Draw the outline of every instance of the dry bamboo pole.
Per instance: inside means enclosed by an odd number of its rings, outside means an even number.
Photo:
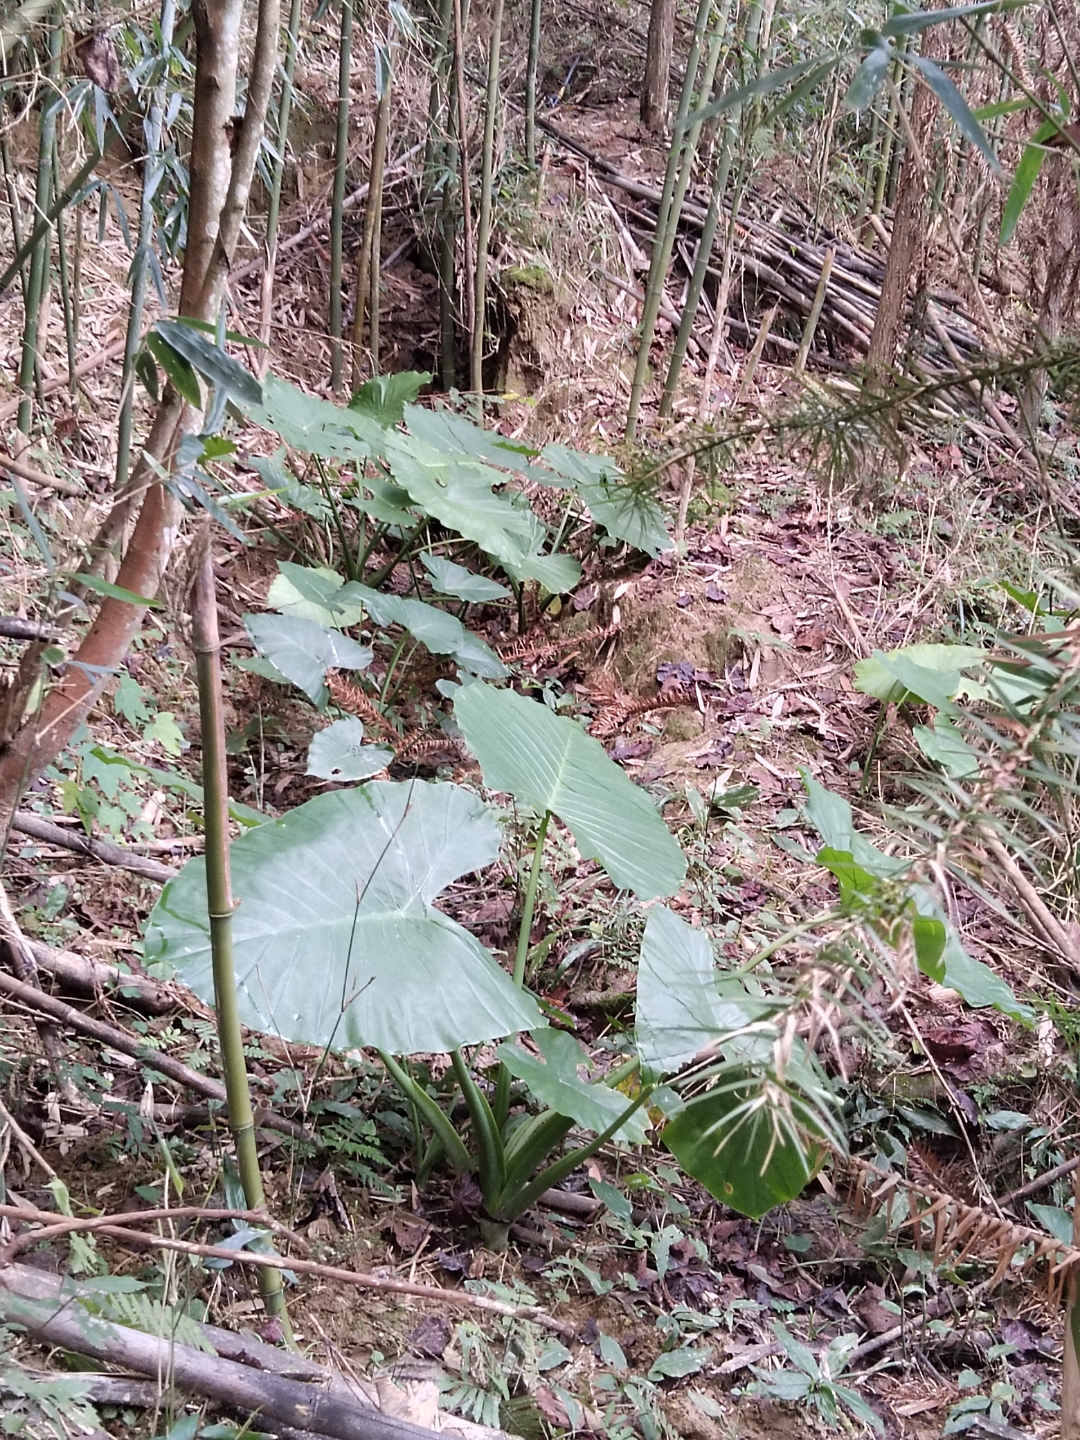
[[[828,290],[829,280],[835,256],[835,248],[828,247],[823,261],[820,278],[809,317],[801,340],[794,367],[796,376],[802,376]]]
[[[648,373],[650,352],[669,262],[702,122],[698,122],[687,131],[686,122],[692,106],[701,54],[713,0],[699,0],[672,142],[669,150],[641,326],[637,359],[630,395],[624,438],[628,441],[634,440],[641,401]],[[706,102],[719,57],[719,41],[715,38],[709,54],[710,73],[708,85],[701,88]]]

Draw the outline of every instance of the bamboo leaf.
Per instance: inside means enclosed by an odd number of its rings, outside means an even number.
[[[749,84],[727,92],[706,107],[686,117],[674,127],[673,135],[676,139],[692,127],[722,113],[742,105],[748,100],[772,93],[813,73],[815,81],[822,79],[840,64],[844,56],[839,54],[823,59],[815,57],[761,76]]]
[[[253,374],[225,353],[224,349],[195,328],[177,321],[159,320],[151,331],[173,351],[181,356],[211,384],[228,397],[243,405],[256,405],[262,402],[262,385]]]
[[[152,329],[146,336],[145,344],[179,394],[189,403],[198,408],[202,407],[203,399],[197,374],[193,366],[160,335]]]
[[[1027,0],[980,0],[976,3],[931,11],[919,10],[902,10],[892,16],[881,28],[883,34],[890,36],[915,34],[935,24],[990,13],[1001,13],[1027,5]]]
[[[1054,120],[1046,120],[1036,131],[1031,141],[1025,148],[1016,169],[1013,180],[1004,205],[999,235],[999,245],[1005,245],[1010,242],[1039,175],[1046,155],[1045,142],[1058,133],[1060,127]]]
[[[860,111],[868,108],[876,95],[894,55],[894,49],[879,38],[860,66],[845,96],[844,103],[846,108],[852,111]]]
[[[917,55],[906,56],[906,63],[912,65],[922,73],[927,83],[941,102],[956,126],[968,141],[980,151],[995,174],[1001,174],[1001,165],[978,121],[974,117],[965,99],[950,77],[932,61],[925,57]]]
[[[129,604],[159,609],[163,609],[164,605],[162,601],[140,595],[112,583],[97,575],[79,573],[72,577],[73,582],[79,583],[86,589],[102,596]]]

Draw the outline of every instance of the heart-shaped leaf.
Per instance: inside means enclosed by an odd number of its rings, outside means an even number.
[[[327,669],[331,667],[354,670],[367,668],[372,659],[372,651],[343,634],[304,617],[265,614],[257,615],[244,615],[245,626],[260,653],[282,674],[305,693],[315,704],[322,706],[328,697],[324,682]]]
[[[510,793],[540,814],[550,811],[570,827],[583,857],[598,859],[618,887],[634,890],[641,899],[649,899],[673,893],[684,880],[686,859],[650,800],[608,756],[601,745],[572,720],[555,715],[544,705],[511,692],[478,683],[464,686],[454,697],[455,715],[490,788]]]
[[[307,774],[329,780],[341,782],[356,782],[368,779],[388,767],[394,759],[393,752],[384,747],[364,742],[363,722],[353,716],[334,721],[314,736],[309,748]]]
[[[717,972],[710,940],[703,930],[694,929],[664,906],[656,906],[649,912],[638,966],[636,1040],[642,1064],[659,1073],[674,1073],[711,1043],[744,1027],[750,1018],[748,1008],[720,997],[717,987]]]
[[[372,782],[364,787],[325,794],[240,837],[231,847],[233,886],[238,904],[231,927],[241,1023],[295,1042],[342,1049],[370,1046],[397,1053],[442,1052],[543,1025],[538,1008],[469,932],[432,907],[432,900],[452,881],[495,860],[499,850],[499,829],[477,796],[451,784]],[[199,856],[166,886],[147,926],[147,961],[171,967],[195,994],[212,1005],[214,993],[204,862]]]

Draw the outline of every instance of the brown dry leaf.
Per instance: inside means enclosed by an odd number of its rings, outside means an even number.
[[[395,1243],[404,1254],[415,1254],[430,1233],[431,1225],[415,1216],[399,1213],[391,1219],[390,1226]]]

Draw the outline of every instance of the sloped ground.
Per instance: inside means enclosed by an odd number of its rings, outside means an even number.
[[[773,1373],[782,1361],[775,1321],[818,1351],[835,1335],[856,1334],[863,1352],[852,1387],[876,1403],[891,1435],[936,1436],[959,1396],[1012,1389],[1016,1400],[994,1434],[1052,1434],[1060,1321],[1032,1285],[984,1294],[978,1265],[942,1273],[847,1202],[842,1177],[825,1175],[804,1199],[756,1225],[730,1214],[666,1165],[662,1154],[602,1156],[593,1177],[625,1186],[630,1212],[569,1216],[544,1207],[503,1256],[484,1251],[459,1195],[437,1186],[423,1197],[411,1189],[395,1135],[338,1125],[317,1155],[262,1132],[274,1210],[305,1234],[315,1256],[371,1272],[536,1302],[574,1327],[579,1341],[563,1353],[541,1328],[412,1298],[354,1294],[327,1280],[304,1281],[294,1305],[299,1332],[321,1356],[405,1383],[436,1379],[464,1412],[536,1435],[540,1423],[620,1436],[635,1419],[698,1440],[821,1432],[814,1410],[747,1397],[752,1365]],[[833,882],[794,852],[817,844],[798,812],[804,770],[847,799],[903,800],[898,779],[916,754],[903,720],[890,716],[875,747],[878,706],[852,687],[852,663],[878,649],[962,632],[966,614],[1005,618],[1001,594],[977,589],[984,578],[1030,586],[1040,543],[1037,507],[997,489],[958,444],[929,444],[902,484],[863,510],[823,491],[799,457],[758,448],[730,471],[699,472],[685,554],[611,573],[595,564],[561,614],[538,623],[542,640],[618,621],[619,632],[594,652],[565,650],[532,670],[573,692],[616,759],[661,797],[707,877],[682,897],[684,914],[710,926],[736,964],[768,934],[830,906]],[[1076,1111],[1064,1055],[1074,1015],[1071,989],[1059,995],[1059,1027],[1025,1033],[920,979],[908,997],[912,1028],[892,1016],[881,1054],[848,1041],[852,1123],[868,1155],[891,1133],[914,1142],[935,1182],[975,1201],[1003,1195],[1070,1155]],[[540,200],[504,236],[505,388],[517,394],[499,417],[503,432],[600,447],[618,442],[631,373],[637,304],[617,286],[592,283],[592,248],[633,276],[600,188],[585,166],[553,150]],[[1,1040],[6,1104],[81,1205],[118,1210],[162,1185],[161,1151],[137,1110],[147,1098],[141,1069],[93,1046],[79,1051],[91,1086],[130,1107],[122,1122],[102,1103],[76,1113],[47,1088],[34,1031],[11,1011]],[[616,1035],[629,1017],[640,919],[612,909],[597,923],[596,875],[562,851],[552,867],[556,902],[532,938],[548,943],[539,985],[597,1047]],[[28,931],[100,959],[138,963],[137,936],[157,886],[20,840],[9,857],[8,880]],[[247,679],[232,691],[234,728],[261,721],[233,762],[234,790],[248,802],[279,809],[303,800],[307,712]],[[196,713],[183,635],[173,616],[151,625],[132,667],[147,696],[179,725],[180,742],[115,713],[98,717],[93,737],[158,769],[182,768]],[[323,254],[314,245],[281,269],[273,365],[317,387],[325,371]],[[432,279],[406,254],[386,270],[387,359],[395,368],[430,364]],[[122,834],[155,858],[177,865],[198,843],[198,826],[175,791],[153,776],[133,782]],[[1024,992],[1054,993],[1041,948],[965,897],[960,917],[968,947]],[[613,85],[606,110],[586,113],[583,132],[597,150],[653,178],[660,161]],[[220,1175],[221,1136],[184,1128],[156,1115],[189,1194],[212,1194]],[[56,426],[47,444],[100,492],[109,473],[108,441],[85,418]],[[210,1018],[191,1006],[151,1026],[155,1043],[202,1069],[216,1066]],[[349,1069],[323,1066],[312,1098],[354,1105],[362,1118],[391,1109],[375,1068]],[[85,343],[106,343],[122,314],[124,254],[118,244],[91,275],[108,302],[96,306]],[[457,893],[456,909],[495,947],[508,944],[513,893]],[[275,557],[264,553],[228,565],[226,622],[263,599]],[[251,1324],[257,1308],[247,1285],[230,1270],[208,1294],[215,1320]],[[8,1190],[51,1207],[32,1157],[15,1140],[6,1155]],[[252,1072],[287,1086],[287,1062],[315,1068],[319,1058],[252,1042]],[[356,1234],[313,1210],[328,1157]],[[61,537],[86,529],[88,509],[56,501],[51,515]],[[114,369],[91,380],[93,403],[108,414],[118,398]],[[762,368],[750,407],[783,389],[785,372]],[[23,537],[14,537],[24,556],[10,584],[32,593]],[[989,1127],[985,1117],[1012,1114],[1031,1121],[1024,1130]],[[150,1272],[102,1242],[118,1273]],[[695,795],[720,798],[704,826],[695,815]],[[1,319],[8,359],[16,352],[11,309]],[[257,316],[257,286],[242,293],[249,329]],[[1062,1205],[1068,1179],[1034,1197]],[[49,798],[62,801],[69,770],[50,780]],[[889,832],[867,813],[865,829],[887,847]],[[151,1102],[167,1104],[169,1089],[156,1080]],[[130,1020],[114,998],[103,1013]],[[326,175],[312,162],[312,192]]]

